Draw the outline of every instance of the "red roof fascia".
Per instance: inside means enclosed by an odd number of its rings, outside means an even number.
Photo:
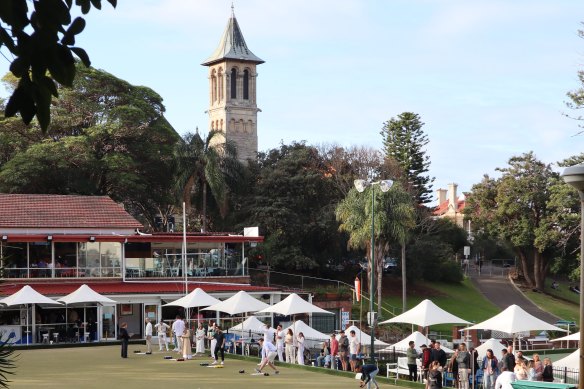
[[[8,242],[37,242],[48,241],[48,236],[51,236],[53,241],[58,242],[85,242],[90,241],[90,237],[94,237],[96,242],[118,242],[122,243],[127,242],[141,243],[168,242],[182,242],[183,238],[181,234],[169,235],[130,235],[126,236],[122,235],[69,234],[55,235],[37,234],[39,235],[20,234],[7,234]],[[230,243],[255,242],[263,242],[264,237],[225,236],[217,235],[208,236],[206,235],[187,235],[186,239],[188,243],[203,242]]]
[[[86,281],[72,282],[63,282],[59,280],[53,283],[46,282],[40,283],[23,282],[21,283],[13,283],[5,282],[0,287],[0,294],[6,296],[13,294],[22,288],[25,284],[30,286],[38,292],[44,295],[52,296],[65,295],[74,291],[83,284],[86,284],[98,293],[106,295],[119,294],[180,294],[184,293],[184,283],[179,281],[166,283],[157,282],[129,283],[121,281],[97,282]],[[188,292],[201,287],[206,293],[223,292],[236,292],[242,290],[249,292],[265,292],[277,290],[273,288],[238,284],[234,285],[217,283],[218,284],[188,283]]]

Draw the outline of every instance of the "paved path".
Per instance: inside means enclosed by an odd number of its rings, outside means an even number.
[[[482,270],[482,274],[478,275],[475,269],[470,270],[470,277],[473,283],[486,298],[502,309],[506,309],[509,305],[516,304],[532,315],[553,325],[559,318],[547,312],[540,309],[515,288],[507,277],[508,268],[484,266]]]

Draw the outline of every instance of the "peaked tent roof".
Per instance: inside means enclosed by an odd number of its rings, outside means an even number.
[[[208,307],[203,309],[204,310],[220,311],[232,315],[247,312],[255,312],[263,309],[269,307],[269,305],[253,297],[244,291],[240,291],[223,302],[221,301]]]
[[[287,297],[283,300],[278,303],[268,307],[259,311],[261,313],[277,313],[285,316],[298,314],[309,313],[315,313],[334,314],[308,302],[300,297],[296,293],[292,293]]]
[[[413,308],[395,317],[378,324],[399,323],[408,323],[420,326],[425,327],[437,324],[452,323],[462,323],[469,324],[469,322],[456,316],[451,314],[439,307],[430,300],[426,299]]]
[[[329,340],[330,336],[323,333],[314,329],[305,323],[301,320],[297,320],[284,330],[292,329],[295,335],[302,332],[305,338],[311,340],[324,340],[322,341]]]
[[[221,301],[209,295],[203,290],[200,288],[196,288],[187,295],[180,298],[162,306],[179,306],[185,308],[190,308],[206,306],[212,305],[220,302]]]
[[[394,349],[402,351],[408,350],[410,341],[414,341],[415,348],[420,354],[421,350],[421,346],[425,344],[426,345],[430,344],[430,339],[418,331],[417,330],[404,339],[388,347],[388,349]],[[445,352],[449,354],[455,351],[447,347],[441,345],[441,349],[445,351]]]
[[[371,341],[371,339],[370,335],[366,334],[367,333],[361,331],[358,327],[357,327],[353,325],[345,329],[345,333],[349,338],[350,336],[350,331],[355,331],[356,338],[358,339],[361,344],[366,345],[370,345]],[[389,344],[380,340],[376,339],[374,341],[374,345],[383,346],[388,346]],[[337,341],[340,337],[340,335],[337,335]]]
[[[580,339],[580,332],[577,332],[560,338],[553,339],[549,340],[552,342],[561,341],[579,341]]]
[[[69,305],[74,304],[87,303],[116,304],[116,301],[115,301],[96,292],[87,285],[83,284],[77,289],[71,293],[56,300]]]
[[[229,327],[229,332],[238,334],[245,333],[249,333],[249,331],[256,334],[261,334],[260,327],[265,324],[259,320],[256,316],[250,316],[244,321],[230,328]]]
[[[517,305],[513,304],[500,313],[485,321],[464,329],[464,330],[483,329],[489,329],[504,332],[510,334],[514,334],[520,332],[525,332],[535,330],[550,330],[566,332],[566,330],[543,321],[528,313]]]
[[[234,13],[232,13],[218,46],[211,56],[204,61],[201,65],[208,66],[227,59],[252,62],[258,64],[264,63],[264,61],[252,53],[248,48]]]
[[[579,356],[580,350],[578,349],[574,351],[574,352],[567,356],[553,363],[554,368],[555,367],[566,367],[572,369],[579,370]]]
[[[31,304],[51,304],[60,305],[62,304],[45,296],[39,293],[31,287],[29,285],[25,285],[17,292],[1,300],[0,299],[0,304],[3,304],[7,306],[11,306]]]
[[[479,355],[479,361],[485,356],[488,349],[492,350],[494,355],[497,359],[501,359],[501,353],[503,349],[506,349],[506,346],[502,344],[499,339],[491,338],[476,348]]]

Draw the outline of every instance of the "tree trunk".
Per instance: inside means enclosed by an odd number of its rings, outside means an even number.
[[[534,274],[535,288],[540,291],[543,291],[545,287],[545,278],[546,274],[545,267],[544,263],[545,259],[541,253],[537,250],[535,250],[534,257]]]
[[[518,251],[518,256],[520,261],[520,265],[523,273],[523,275],[526,281],[530,287],[534,287],[535,283],[532,277],[532,272],[533,268],[530,267],[528,255],[523,251]]]
[[[195,176],[191,175],[188,180],[183,189],[183,200],[185,204],[185,210],[187,214],[189,213],[192,207],[191,202],[191,192],[194,185],[194,177]]]

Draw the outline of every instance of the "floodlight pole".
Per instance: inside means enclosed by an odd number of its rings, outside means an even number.
[[[370,356],[371,364],[375,364],[374,344],[376,321],[376,315],[374,314],[375,274],[375,224],[374,220],[375,210],[375,194],[374,185],[379,185],[382,192],[386,192],[391,188],[393,181],[389,180],[385,180],[374,182],[363,180],[355,180],[354,185],[358,192],[363,192],[367,186],[371,186],[371,244],[370,285],[369,302],[370,306],[369,319],[371,327]]]
[[[579,379],[578,383],[579,387],[583,387],[584,383],[584,351],[583,347],[584,343],[584,333],[583,329],[584,321],[584,164],[573,166],[565,169],[562,175],[565,182],[578,190],[581,207],[581,223],[580,246],[580,297],[579,301],[580,305],[579,318],[580,337],[579,350]]]

